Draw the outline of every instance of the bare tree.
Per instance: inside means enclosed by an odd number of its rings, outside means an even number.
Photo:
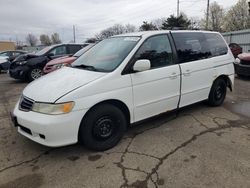
[[[137,31],[137,30],[136,26],[135,26],[131,24],[128,24],[124,26],[125,32],[125,33],[129,33]]]
[[[221,32],[223,31],[223,24],[225,13],[223,8],[224,7],[220,6],[216,1],[214,2],[210,5],[210,10],[208,24],[208,28],[211,30]]]
[[[40,41],[42,45],[51,45],[52,43],[48,35],[44,34],[41,34],[40,37]]]
[[[236,5],[235,5],[227,12],[224,23],[224,27],[226,31],[233,31],[238,30],[249,29],[250,27],[250,21],[248,9],[248,4],[247,0],[239,0]]]
[[[53,44],[60,44],[61,42],[61,41],[60,37],[58,33],[53,33],[51,36],[52,45]]]
[[[120,24],[116,24],[108,28],[103,30],[98,34],[96,35],[96,39],[99,40],[100,40],[113,36],[113,35],[117,35],[130,32],[134,32],[136,29],[136,27],[130,24],[125,25],[125,26]]]
[[[37,40],[36,36],[30,33],[26,36],[26,42],[31,46],[35,46],[36,45],[38,40]]]

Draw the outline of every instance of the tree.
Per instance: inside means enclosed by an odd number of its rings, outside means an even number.
[[[42,45],[44,45],[48,46],[52,44],[52,43],[48,35],[42,34],[40,36],[40,41]]]
[[[224,29],[227,31],[233,31],[238,30],[249,29],[250,27],[250,22],[248,8],[248,4],[247,0],[239,0],[236,5],[232,6],[225,16],[224,25]]]
[[[134,32],[137,30],[136,26],[135,26],[131,24],[128,24],[124,26],[125,32],[125,33],[129,33]]]
[[[208,21],[208,27],[206,28],[206,18],[207,14],[205,13],[204,17],[201,21],[201,25],[202,29],[207,29],[209,30],[221,32],[225,29],[223,29],[223,24],[225,16],[225,12],[222,6],[221,6],[215,1],[210,5]]]
[[[53,44],[60,44],[61,42],[60,38],[58,33],[53,33],[51,36],[52,45]]]
[[[157,30],[161,30],[163,22],[167,19],[165,18],[160,18],[152,20],[152,22],[151,23],[155,26]]]
[[[157,30],[157,28],[152,22],[148,23],[147,21],[143,21],[143,23],[140,27],[139,29],[140,31],[144,31]]]
[[[130,32],[134,32],[136,29],[136,27],[130,24],[125,25],[125,26],[120,24],[116,24],[108,28],[103,30],[98,34],[96,35],[96,39],[99,40],[100,40],[113,36],[113,35],[117,35]]]
[[[174,15],[170,15],[170,17],[169,17],[163,22],[162,27],[161,29],[165,29],[169,30],[177,28],[178,29],[188,29],[191,23],[186,16],[182,13],[179,17],[175,17]]]
[[[84,42],[87,43],[95,43],[97,41],[96,38],[89,38]]]
[[[37,40],[36,36],[30,33],[26,36],[26,42],[29,44],[27,45],[34,46],[36,45],[38,40]]]

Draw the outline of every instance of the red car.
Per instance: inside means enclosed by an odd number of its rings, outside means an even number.
[[[234,64],[235,69],[235,73],[239,76],[250,76],[250,53],[241,53],[243,54],[239,54],[237,60],[236,58],[236,62]]]
[[[76,53],[72,56],[66,56],[58,58],[55,59],[48,62],[45,66],[43,70],[44,73],[46,74],[52,72],[65,66],[67,66],[71,64],[78,58],[92,47],[95,45],[93,44],[89,44],[89,45],[83,48]]]
[[[237,58],[238,55],[242,53],[242,46],[241,48],[238,44],[234,43],[230,43],[229,46],[235,58]]]

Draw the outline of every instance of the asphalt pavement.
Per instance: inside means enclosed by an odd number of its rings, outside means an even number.
[[[229,90],[225,103],[220,107],[209,107],[203,102],[189,106],[176,113],[165,114],[151,119],[129,129],[122,140],[116,147],[104,152],[96,152],[90,151],[78,144],[59,148],[50,148],[42,146],[18,134],[10,120],[9,113],[13,108],[23,89],[27,84],[10,78],[5,74],[0,74],[0,188],[24,187],[72,187],[101,188],[134,187],[145,188],[164,187],[233,187],[250,187],[250,79],[235,79],[235,89],[232,94]]]

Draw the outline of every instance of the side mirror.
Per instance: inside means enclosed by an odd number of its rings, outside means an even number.
[[[134,65],[133,67],[133,71],[136,72],[140,72],[148,70],[151,68],[151,64],[149,60],[145,59],[141,59],[143,60],[137,60]]]

